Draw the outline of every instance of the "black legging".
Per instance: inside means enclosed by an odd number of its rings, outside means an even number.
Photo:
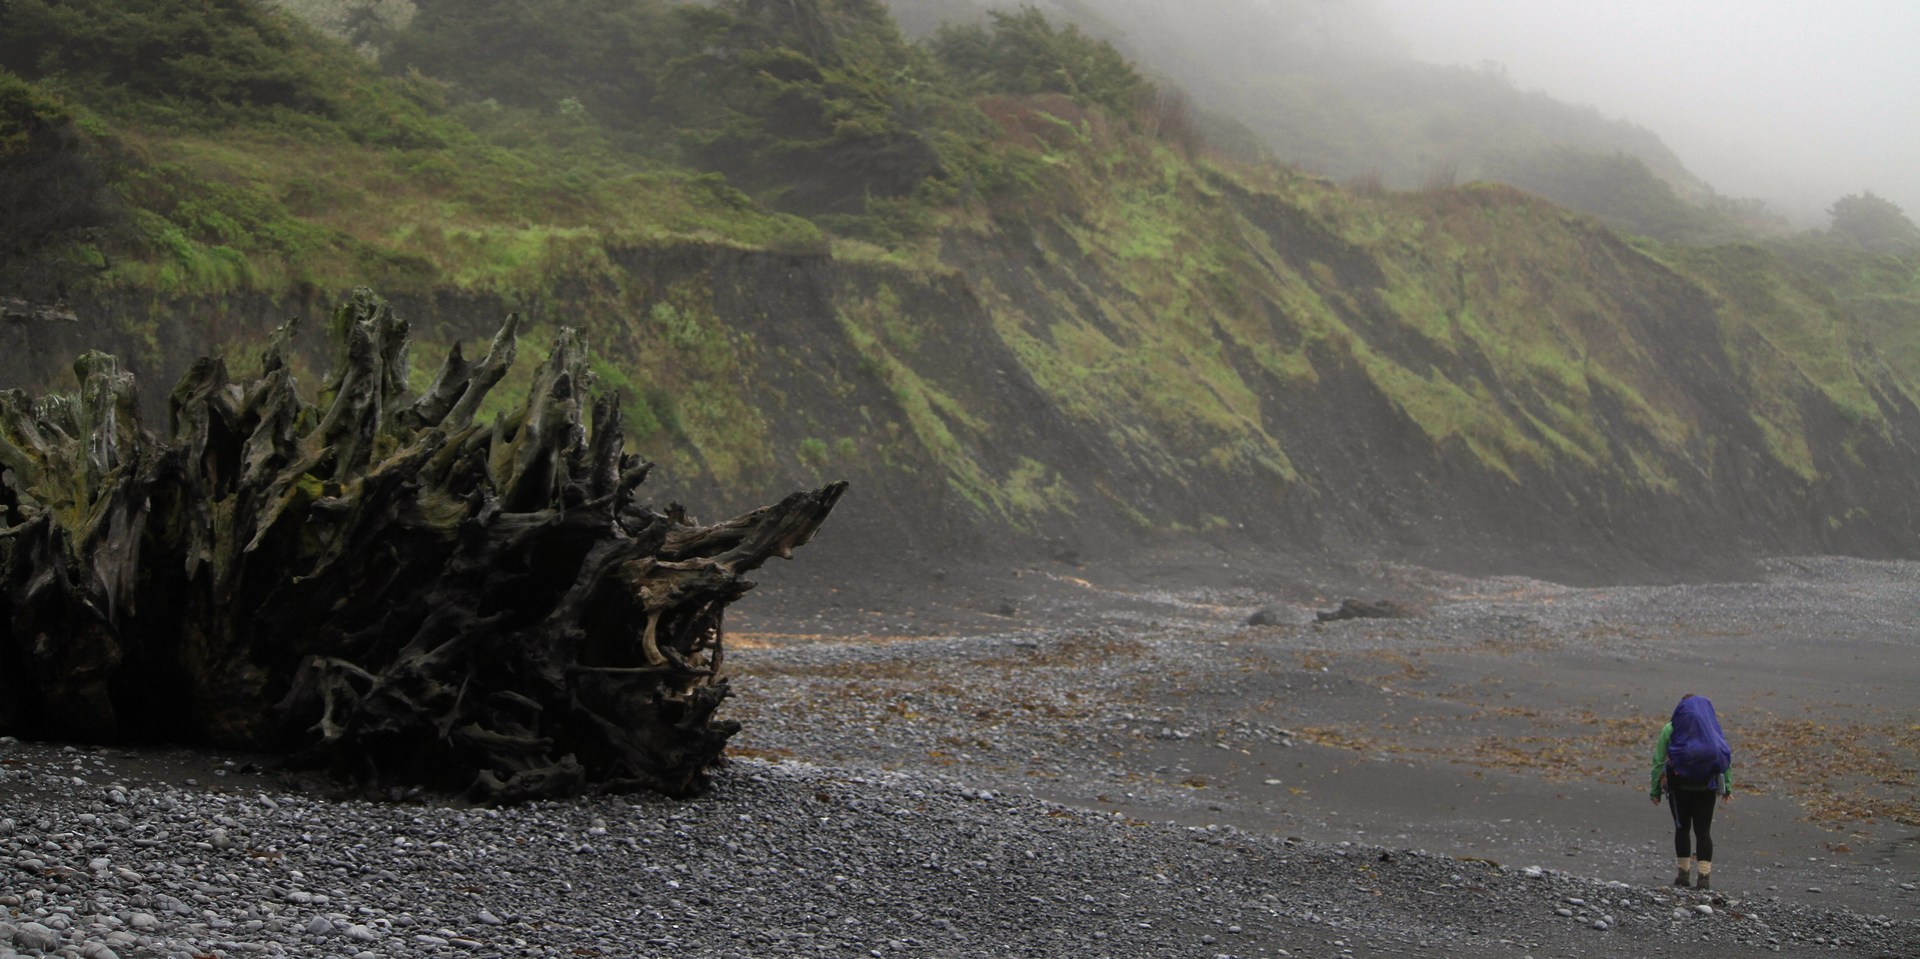
[[[1666,793],[1675,828],[1674,841],[1676,858],[1693,857],[1702,862],[1712,861],[1713,855],[1711,828],[1717,791],[1712,789],[1691,790],[1685,789],[1671,789]],[[1689,829],[1692,833],[1694,849],[1690,850]]]

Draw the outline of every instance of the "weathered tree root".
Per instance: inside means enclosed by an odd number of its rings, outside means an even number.
[[[338,357],[314,405],[298,394],[289,365],[293,325],[277,330],[259,376],[234,382],[219,357],[197,361],[171,395],[166,440],[141,429],[132,379],[110,356],[92,353],[76,362],[79,392],[31,399],[16,389],[0,393],[0,733],[92,741],[170,740],[283,751],[373,785],[419,784],[498,802],[571,794],[589,788],[649,788],[681,796],[699,791],[737,724],[713,715],[730,690],[721,674],[724,607],[753,586],[743,574],[809,541],[846,488],[835,483],[711,527],[691,524],[677,506],[657,512],[636,496],[652,465],[624,451],[617,395],[590,399],[586,343],[566,329],[519,409],[480,425],[480,402],[513,363],[519,320],[510,316],[484,358],[469,363],[456,346],[424,393],[408,392],[408,327],[365,290],[332,317]]]

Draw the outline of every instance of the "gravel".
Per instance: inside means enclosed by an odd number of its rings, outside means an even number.
[[[1705,935],[1718,955],[1757,954],[1808,942],[1855,955],[1913,955],[1920,936],[1916,923],[1767,899],[1736,900],[1583,878],[1552,869],[1502,867],[1413,850],[1296,841],[1219,826],[1185,827],[1127,819],[919,775],[748,760],[728,764],[710,796],[694,801],[610,797],[491,810],[445,805],[338,801],[303,793],[126,781],[116,766],[128,754],[6,743],[0,797],[13,824],[0,839],[0,956],[741,956],[1050,956],[1436,954],[1692,955]]]
[[[1300,680],[1316,643],[1352,649],[1555,642],[1564,634],[1614,653],[1656,652],[1671,615],[1648,603],[1645,623],[1596,593],[1482,580],[1482,594],[1442,606],[1418,623],[1349,624],[1336,633],[1304,625],[1310,611],[1257,595],[1171,594],[1155,623],[1111,623],[907,643],[805,642],[740,649],[744,694],[729,709],[748,726],[710,795],[686,802],[640,795],[482,810],[430,798],[376,803],[342,799],[199,752],[185,767],[157,765],[152,751],[92,750],[0,740],[0,956],[114,957],[715,956],[1597,956],[1920,955],[1920,920],[1846,908],[1825,895],[1712,893],[1595,878],[1543,862],[1504,862],[1364,841],[1312,841],[1210,821],[1204,792],[1179,786],[1182,759],[1150,776],[1110,757],[1126,748],[1173,756],[1226,755],[1230,746],[1288,750],[1301,732],[1217,709],[1249,691],[1241,683],[1285,658],[1289,694],[1341,703],[1354,694],[1335,673]],[[1912,587],[1914,567],[1803,560],[1795,580],[1756,591],[1687,586],[1675,601],[1723,604],[1736,614],[1863,631],[1912,629],[1895,618],[1862,621],[1834,599],[1877,570],[1890,591]],[[1138,801],[1097,809],[1047,802],[1036,794],[1066,781],[1107,783]],[[1235,634],[1252,606],[1272,606],[1300,622],[1286,634]],[[1502,598],[1519,588],[1554,599],[1551,629]],[[1181,825],[1140,811],[1178,807],[1189,813]],[[1194,655],[1219,649],[1234,669]]]

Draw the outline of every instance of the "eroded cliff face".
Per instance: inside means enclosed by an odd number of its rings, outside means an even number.
[[[889,563],[937,565],[961,555],[1105,555],[1169,536],[1229,537],[1292,553],[1400,558],[1472,568],[1588,578],[1647,574],[1759,553],[1832,552],[1879,556],[1920,553],[1920,415],[1913,388],[1879,361],[1825,292],[1757,248],[1682,252],[1631,245],[1589,221],[1501,187],[1399,195],[1385,212],[1323,202],[1326,188],[1304,180],[1257,188],[1217,173],[1168,182],[1115,202],[1170,211],[1106,221],[1092,204],[949,231],[937,267],[684,244],[618,250],[594,273],[563,277],[519,302],[446,290],[390,296],[426,342],[476,341],[510,308],[529,313],[532,345],[563,324],[587,329],[603,387],[626,391],[634,447],[662,464],[648,490],[720,513],[798,485],[845,478],[854,483],[821,552]],[[121,352],[149,383],[170,383],[188,357],[223,343],[238,355],[289,314],[321,318],[331,296],[167,302],[121,293],[76,304],[80,323],[4,328],[6,383],[39,387],[86,347]],[[439,358],[419,349],[420,377]]]

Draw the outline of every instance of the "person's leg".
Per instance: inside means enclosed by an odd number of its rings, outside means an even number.
[[[1669,789],[1666,796],[1674,824],[1674,845],[1678,872],[1673,885],[1685,887],[1690,884],[1693,865],[1689,832],[1688,818],[1683,812],[1681,792]]]
[[[1696,888],[1710,888],[1711,861],[1713,857],[1713,847],[1711,828],[1718,793],[1712,790],[1704,790],[1694,800],[1695,806],[1690,817],[1695,838],[1698,863],[1698,878]]]

